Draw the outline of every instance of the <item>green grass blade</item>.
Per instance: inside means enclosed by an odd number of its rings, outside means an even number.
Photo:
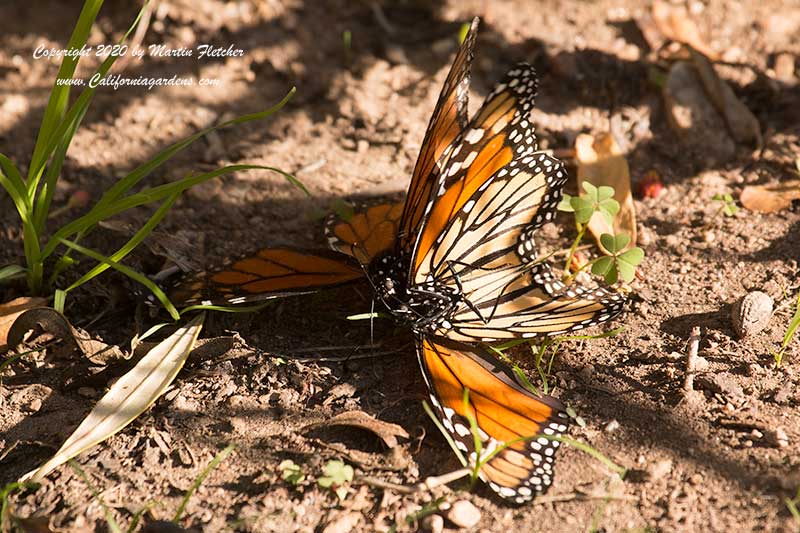
[[[13,280],[18,278],[25,274],[26,270],[25,268],[19,265],[7,265],[7,266],[0,268],[0,283]]]
[[[7,192],[12,199],[21,218],[26,217],[30,211],[30,204],[27,200],[26,187],[23,179],[17,168],[11,160],[3,154],[0,154],[0,169],[3,169],[0,173],[0,184]]]
[[[780,366],[781,363],[786,350],[789,344],[792,340],[797,330],[800,326],[800,296],[798,296],[795,313],[784,336],[781,347],[778,352],[774,354],[777,367]]]
[[[65,303],[66,299],[66,291],[59,289],[57,289],[54,294],[54,302],[53,306],[55,310],[62,314],[64,314]]]
[[[233,444],[230,444],[218,453],[195,480],[184,496],[172,520],[174,522],[178,522],[183,514],[188,503],[191,497],[197,490],[208,475],[223,461],[234,451],[235,447]]]
[[[259,311],[272,304],[272,301],[268,301],[255,305],[244,306],[242,305],[232,306],[210,305],[194,305],[181,309],[180,314],[181,316],[189,312],[201,310],[202,311],[213,311],[231,313],[243,313]]]
[[[180,193],[193,186],[216,177],[238,171],[259,169],[275,171],[283,175],[288,176],[284,171],[276,168],[257,165],[230,165],[200,175],[187,177],[172,183],[146,189],[138,193],[133,194],[109,204],[102,205],[100,201],[85,215],[67,224],[55,232],[53,236],[44,247],[42,254],[43,258],[48,257],[59,244],[58,239],[64,239],[78,233],[85,232],[99,222],[132,208],[163,200],[174,194]]]
[[[167,198],[159,208],[137,232],[121,247],[115,252],[108,257],[110,260],[118,262],[122,260],[142,242],[155,228],[169,211],[181,193],[176,193]],[[89,281],[109,268],[109,264],[103,263],[94,267],[71,285],[68,290],[71,290]]]
[[[123,533],[119,525],[114,518],[110,508],[105,503],[100,493],[95,487],[86,473],[73,459],[70,459],[67,464],[75,471],[88,487],[93,497],[97,502],[103,511],[104,517],[108,526],[108,530],[112,533]]]
[[[441,423],[437,415],[433,411],[429,404],[425,400],[422,403],[425,411],[445,438],[448,443],[462,465],[463,467],[467,467],[468,463],[465,457],[459,448],[455,444],[450,434]]]
[[[161,303],[170,314],[174,320],[179,320],[179,314],[162,290],[151,280],[142,274],[135,271],[129,267],[116,262],[92,250],[79,245],[73,242],[63,239],[59,239],[59,242],[80,253],[98,261],[106,264],[125,275],[131,279],[147,287]],[[72,287],[65,290],[70,291]]]
[[[98,202],[96,207],[101,208],[113,203],[157,168],[200,138],[213,131],[255,120],[266,118],[278,111],[286,105],[297,90],[293,86],[283,99],[276,105],[264,111],[241,116],[226,122],[202,130],[170,146],[122,178],[104,194]],[[304,191],[309,192],[292,176],[292,182],[301,187]]]
[[[64,57],[53,85],[41,125],[31,159],[32,163],[45,159],[45,148],[58,124],[63,117],[68,103],[70,87],[69,85],[58,85],[57,79],[72,79],[80,56]],[[81,48],[87,41],[92,27],[104,0],[86,0],[74,28],[66,48]],[[29,179],[30,185],[35,168],[33,163],[30,168]]]
[[[65,154],[73,136],[85,114],[98,87],[87,86],[80,94],[76,100],[63,117],[48,139],[44,149],[32,158],[29,171],[28,188],[28,196],[33,201],[46,162],[57,149]],[[98,75],[103,79],[119,57],[115,55],[109,55],[103,62],[93,76]],[[121,44],[125,42],[138,23],[146,7],[146,3],[141,9],[132,25],[118,43]],[[54,189],[55,183],[48,183],[50,190]],[[57,175],[53,179],[57,179]]]

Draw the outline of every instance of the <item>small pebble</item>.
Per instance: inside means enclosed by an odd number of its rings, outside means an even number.
[[[464,500],[459,500],[461,501],[454,502],[450,510],[448,511],[447,518],[455,525],[462,528],[470,528],[476,525],[481,520],[481,513],[471,502]]]
[[[771,445],[780,448],[786,448],[789,444],[789,440],[788,436],[783,428],[778,427],[773,430],[767,432],[766,437],[767,442]]]
[[[362,154],[368,151],[370,146],[369,142],[365,139],[361,139],[357,141],[356,150],[358,153],[362,153]]]
[[[757,429],[753,428],[750,434],[753,438],[757,439],[761,439],[764,436],[762,432]]]
[[[423,530],[433,533],[441,533],[444,528],[444,520],[441,515],[436,514],[432,514],[424,518],[421,523]]]
[[[732,326],[740,338],[761,332],[768,324],[773,312],[773,300],[766,293],[759,291],[752,291],[739,300],[732,306],[731,313]]]
[[[664,460],[657,461],[650,466],[647,471],[651,480],[657,480],[661,479],[665,477],[671,472],[673,464],[671,460],[666,459]]]
[[[610,433],[616,431],[620,426],[619,422],[615,419],[609,422],[605,427],[605,431]]]
[[[714,232],[712,231],[706,231],[703,236],[704,241],[709,244],[714,242],[716,240],[716,236]]]
[[[95,389],[88,387],[81,387],[77,389],[77,393],[81,396],[88,398],[92,398],[95,397],[96,393]]]
[[[42,407],[42,400],[38,398],[34,398],[30,403],[27,409],[31,412],[38,412]]]

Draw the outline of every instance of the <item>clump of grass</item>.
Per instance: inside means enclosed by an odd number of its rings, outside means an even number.
[[[613,197],[615,193],[613,187],[607,186],[596,187],[587,181],[582,184],[585,193],[578,196],[564,195],[558,206],[558,211],[573,212],[578,233],[569,251],[564,268],[564,281],[569,284],[579,272],[591,268],[592,273],[603,277],[607,283],[614,284],[620,279],[629,283],[634,279],[636,268],[644,258],[644,250],[635,246],[627,249],[631,237],[625,233],[600,235],[602,255],[580,266],[576,272],[571,273],[571,267],[575,253],[589,227],[589,222],[595,213],[599,213],[612,228],[614,219],[620,210],[620,205]]]
[[[149,235],[184,191],[193,186],[216,177],[240,171],[259,169],[277,172],[299,187],[304,188],[293,176],[277,168],[259,165],[229,165],[161,185],[144,188],[134,192],[141,182],[173,157],[210,132],[251,121],[267,118],[281,109],[295,92],[293,87],[279,103],[267,110],[238,117],[207,128],[178,141],[128,173],[102,194],[87,213],[57,228],[48,228],[48,220],[53,212],[52,202],[69,146],[93,99],[97,86],[87,85],[69,106],[71,85],[62,81],[72,79],[81,56],[64,55],[48,101],[26,175],[6,156],[0,153],[0,184],[13,201],[23,231],[24,263],[0,267],[0,281],[25,277],[31,295],[56,293],[55,307],[62,312],[67,293],[94,278],[109,268],[114,268],[150,289],[175,319],[179,316],[164,293],[119,263]],[[152,204],[158,208],[140,229],[122,246],[107,256],[81,246],[79,242],[102,222],[134,208]],[[66,48],[79,49],[85,45],[102,4],[102,0],[86,0]],[[99,263],[66,288],[59,288],[59,281],[64,272],[79,265],[72,253],[78,253]],[[104,78],[120,55],[110,53],[95,72],[95,77]],[[137,26],[147,4],[146,2],[138,16],[118,44],[122,45]]]

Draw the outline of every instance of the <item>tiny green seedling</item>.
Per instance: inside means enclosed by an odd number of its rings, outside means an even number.
[[[622,232],[616,235],[602,234],[600,240],[605,254],[582,265],[576,272],[570,273],[574,255],[589,226],[589,222],[595,213],[599,213],[609,226],[613,226],[614,219],[620,210],[620,205],[613,197],[616,191],[610,186],[596,187],[588,182],[583,182],[582,186],[585,192],[579,196],[564,195],[557,208],[561,211],[574,213],[578,233],[569,251],[564,269],[564,281],[569,285],[578,273],[590,267],[594,274],[603,276],[607,283],[614,284],[620,279],[629,283],[634,279],[636,268],[644,257],[644,250],[635,246],[625,250],[630,243],[630,236]]]
[[[721,205],[715,214],[716,217],[721,213],[728,217],[734,216],[738,211],[739,209],[736,203],[731,194],[727,193],[723,194],[717,194],[713,195],[712,200],[716,202],[721,202]]]
[[[294,486],[297,486],[305,481],[306,477],[302,470],[302,468],[290,459],[282,461],[279,465],[279,468],[281,472],[281,478],[288,483]]]
[[[778,351],[773,354],[775,360],[776,366],[780,366],[786,351],[794,336],[800,326],[800,296],[799,294],[795,306],[795,312],[792,318],[782,341],[781,346]]]
[[[796,496],[792,499],[788,498],[785,499],[785,503],[792,516],[794,520],[800,529],[800,509],[798,508],[800,505],[800,488],[798,488]]]
[[[15,523],[15,518],[11,511],[11,507],[9,502],[9,498],[12,493],[16,491],[27,490],[36,490],[41,486],[37,483],[31,482],[11,482],[0,488],[0,531],[14,531],[19,525]],[[23,528],[19,527],[20,531]]]
[[[323,470],[324,476],[319,478],[317,482],[320,487],[330,489],[336,494],[340,501],[344,500],[348,493],[348,485],[353,480],[354,470],[351,466],[339,460],[330,460],[325,466]]]
[[[608,284],[614,284],[620,278],[629,283],[634,279],[636,268],[644,258],[644,252],[641,248],[635,247],[625,250],[630,241],[630,236],[623,233],[616,235],[602,234],[600,239],[603,246],[610,255],[600,257],[593,261],[591,269],[592,273],[603,277]]]
[[[173,517],[172,521],[176,523],[181,519],[190,499],[202,484],[206,477],[224,461],[227,457],[233,453],[236,445],[230,444],[218,452],[205,468],[199,474],[185,494],[177,510]]]

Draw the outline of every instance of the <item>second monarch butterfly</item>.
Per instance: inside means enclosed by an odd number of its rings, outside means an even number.
[[[525,63],[515,66],[493,90],[471,122],[467,118],[469,70],[477,33],[477,17],[455,57],[430,121],[404,203],[375,206],[345,222],[330,222],[326,228],[329,244],[338,253],[277,248],[264,249],[220,271],[207,273],[186,282],[173,296],[184,303],[238,303],[312,291],[366,277],[389,312],[415,332],[419,362],[439,418],[473,464],[490,457],[479,474],[501,496],[519,504],[546,490],[552,480],[553,457],[559,442],[553,439],[567,430],[568,418],[561,403],[555,398],[533,394],[518,382],[511,369],[478,345],[482,342],[560,334],[607,321],[621,311],[625,298],[608,290],[567,287],[557,280],[546,263],[537,260],[533,237],[537,228],[552,219],[567,175],[561,162],[538,150],[529,114],[537,88],[534,69]],[[468,419],[476,419],[483,453],[478,458]],[[463,390],[468,390],[468,403],[464,405]]]

